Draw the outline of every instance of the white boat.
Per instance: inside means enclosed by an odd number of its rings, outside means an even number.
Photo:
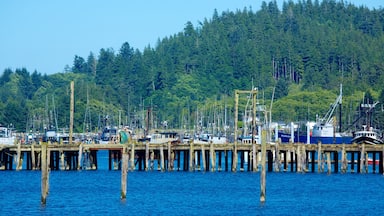
[[[16,140],[16,138],[14,134],[13,134],[11,129],[3,126],[0,126],[0,146],[1,144],[6,145],[14,145]]]
[[[196,135],[193,141],[194,144],[211,144],[209,143],[218,144],[223,144],[227,143],[227,138],[222,136],[214,136],[211,134],[203,133],[205,134]]]
[[[356,131],[352,140],[352,143],[362,144],[363,143],[375,145],[378,144],[384,144],[384,142],[379,136],[377,132],[371,127],[370,126],[367,130],[367,126],[364,125],[363,128],[364,129],[360,131]]]
[[[178,142],[179,140],[178,134],[175,132],[157,132],[152,134],[148,137],[149,139],[149,143],[152,144],[164,144],[169,142],[174,143],[174,142]]]

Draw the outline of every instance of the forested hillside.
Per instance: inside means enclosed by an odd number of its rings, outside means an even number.
[[[372,10],[333,0],[317,1],[306,0],[298,3],[286,2],[280,10],[275,2],[263,2],[260,10],[256,11],[250,8],[218,14],[215,10],[211,18],[206,18],[196,26],[187,21],[184,29],[174,35],[160,39],[154,47],[149,46],[140,51],[132,47],[126,41],[118,51],[108,48],[102,48],[98,54],[90,53],[88,57],[75,56],[72,65],[66,68],[67,72],[50,75],[42,75],[37,71],[29,72],[25,69],[10,70],[6,68],[0,78],[1,111],[0,120],[2,124],[12,124],[20,131],[50,127],[69,127],[69,82],[75,80],[75,131],[82,132],[87,128],[93,130],[99,125],[104,116],[109,115],[115,123],[140,125],[144,124],[144,113],[150,113],[159,126],[165,119],[171,127],[194,126],[197,110],[210,112],[214,109],[224,109],[228,107],[228,115],[232,117],[234,89],[248,90],[257,87],[264,102],[268,107],[275,88],[272,115],[274,121],[291,121],[314,120],[317,114],[323,115],[339,93],[339,86],[343,83],[343,108],[347,114],[343,118],[348,123],[365,93],[371,101],[384,102],[383,86],[384,76],[384,9]],[[378,112],[375,125],[383,129],[382,114]]]

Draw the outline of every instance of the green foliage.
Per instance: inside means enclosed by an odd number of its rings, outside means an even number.
[[[275,1],[263,2],[260,10],[255,12],[247,8],[233,12],[227,11],[219,14],[215,10],[211,19],[205,19],[196,27],[190,22],[186,22],[184,29],[174,35],[160,39],[154,48],[149,46],[141,52],[132,48],[126,41],[117,52],[109,48],[101,48],[97,56],[91,52],[88,57],[74,56],[73,67],[68,67],[72,72],[42,75],[35,71],[31,74],[25,69],[5,69],[0,78],[0,92],[1,106],[0,123],[17,125],[19,131],[25,130],[25,125],[40,125],[35,127],[43,127],[43,119],[47,119],[46,109],[57,112],[58,127],[67,127],[69,120],[69,82],[75,80],[75,98],[76,102],[75,115],[76,131],[81,132],[87,107],[91,111],[92,130],[96,130],[102,116],[111,115],[117,124],[118,114],[123,114],[124,124],[135,122],[136,127],[144,126],[146,120],[142,117],[147,107],[152,107],[153,119],[159,124],[166,119],[171,127],[194,126],[197,110],[204,110],[206,115],[213,113],[209,110],[219,109],[223,111],[225,105],[233,113],[234,90],[249,90],[257,86],[263,100],[268,106],[274,88],[273,121],[292,121],[315,120],[317,114],[323,116],[338,94],[340,82],[343,84],[343,109],[352,117],[363,94],[371,95],[372,100],[383,101],[384,57],[384,28],[383,9],[370,10],[364,7],[358,7],[342,1],[308,1],[292,2],[285,2],[280,12]],[[23,104],[21,108],[17,108],[18,104]]]

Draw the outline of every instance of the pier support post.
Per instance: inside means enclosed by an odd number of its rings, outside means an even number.
[[[149,157],[149,142],[147,142],[149,141],[145,142],[145,171],[148,171],[149,169],[148,163]]]
[[[168,142],[168,171],[173,171],[174,167],[174,155],[171,149],[171,142]]]
[[[237,170],[238,157],[237,150],[237,141],[235,141],[234,148],[232,154],[232,172],[236,172]]]
[[[301,153],[302,155],[301,148],[301,144],[298,144],[297,147],[296,153],[297,152],[296,156],[297,172],[301,173],[302,171],[302,164],[301,160],[302,158]]]
[[[160,147],[160,164],[161,170],[162,172],[166,169],[163,168],[165,167],[164,164],[164,150],[162,144]]]
[[[127,147],[124,146],[122,150],[122,160],[121,177],[121,199],[124,200],[126,199],[127,189],[127,179],[128,161],[128,154]]]
[[[22,165],[21,150],[21,142],[19,142],[21,141],[17,142],[17,157],[16,170],[18,171],[22,169]]]
[[[42,143],[41,146],[41,204],[44,205],[46,204],[46,199],[48,192],[48,175],[47,156],[47,143]]]
[[[360,160],[360,173],[363,173],[365,171],[364,166],[365,162],[364,164],[365,158],[365,143],[363,143],[361,147]]]
[[[195,170],[194,161],[194,146],[192,140],[190,143],[189,159],[189,171],[193,171]],[[180,157],[177,159],[180,160]]]
[[[216,157],[214,156],[216,156],[213,145],[212,141],[210,144],[210,165],[211,169],[209,169],[213,172],[214,172],[216,168],[215,164],[216,166],[216,159],[215,161]]]
[[[326,152],[327,158],[327,174],[331,174],[331,156],[330,152]]]
[[[135,160],[134,162],[135,158],[135,146],[132,142],[130,157],[130,162],[131,168],[130,166],[131,171],[134,171],[135,169]]]
[[[204,144],[202,144],[201,147],[202,163],[203,163],[203,171],[206,171],[206,164],[205,149]]]
[[[261,147],[262,145],[261,154],[261,166],[260,183],[260,202],[264,203],[266,198],[266,141],[263,136]],[[265,136],[265,133],[262,132],[262,135]]]
[[[278,140],[275,145],[275,164],[274,162],[275,166],[275,172],[280,172],[281,165],[280,154],[279,148],[280,142],[280,140]]]
[[[82,142],[79,146],[78,159],[77,170],[81,170],[82,168],[82,161],[83,149],[83,145]]]
[[[34,143],[32,143],[31,146],[31,154],[32,166],[32,170],[35,170],[36,168],[36,161],[35,156]]]
[[[342,149],[341,158],[342,162],[341,173],[346,173],[347,171],[348,164],[347,155],[345,147],[345,144],[343,144]]]
[[[253,172],[257,172],[258,171],[257,158],[257,152],[258,154],[257,150],[258,152],[257,148],[257,144],[258,143],[254,142],[252,144],[252,170]]]
[[[317,143],[318,147],[317,155],[318,173],[319,173],[323,172],[322,167],[322,153],[321,142],[318,142],[318,145]]]

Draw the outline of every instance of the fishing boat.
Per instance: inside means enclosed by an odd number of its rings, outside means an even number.
[[[368,130],[366,125],[364,125],[362,130],[354,132],[354,136],[352,140],[352,143],[362,144],[363,143],[375,145],[378,144],[384,144],[384,142],[380,137],[378,134],[378,132],[371,127],[370,126]]]
[[[180,141],[180,139],[177,133],[178,132],[158,132],[158,131],[148,135],[144,138],[138,139],[139,142],[148,142],[151,144],[164,144],[169,142],[174,143],[176,143]]]
[[[117,138],[117,129],[116,127],[106,126],[103,130],[101,134],[101,135],[97,141],[100,144],[107,144],[116,142]]]
[[[223,144],[227,143],[227,141],[226,137],[222,136],[213,136],[212,134],[206,133],[202,133],[204,134],[196,135],[193,141],[196,144],[211,144],[209,143],[216,144]]]
[[[295,126],[291,123],[291,133],[287,133],[283,131],[279,131],[278,137],[280,138],[282,142],[296,142],[316,144],[316,143],[320,142],[324,144],[351,144],[353,136],[351,134],[339,132],[336,132],[336,122],[333,114],[337,107],[337,106],[341,106],[342,102],[342,85],[340,85],[340,93],[324,117],[321,118],[317,116],[316,121],[313,125],[307,122],[307,134],[300,134],[298,130],[294,130]],[[338,127],[341,128],[341,125]]]
[[[12,131],[12,129],[7,127],[1,126],[0,127],[0,146],[1,144],[6,145],[14,145],[15,143],[16,138]]]

